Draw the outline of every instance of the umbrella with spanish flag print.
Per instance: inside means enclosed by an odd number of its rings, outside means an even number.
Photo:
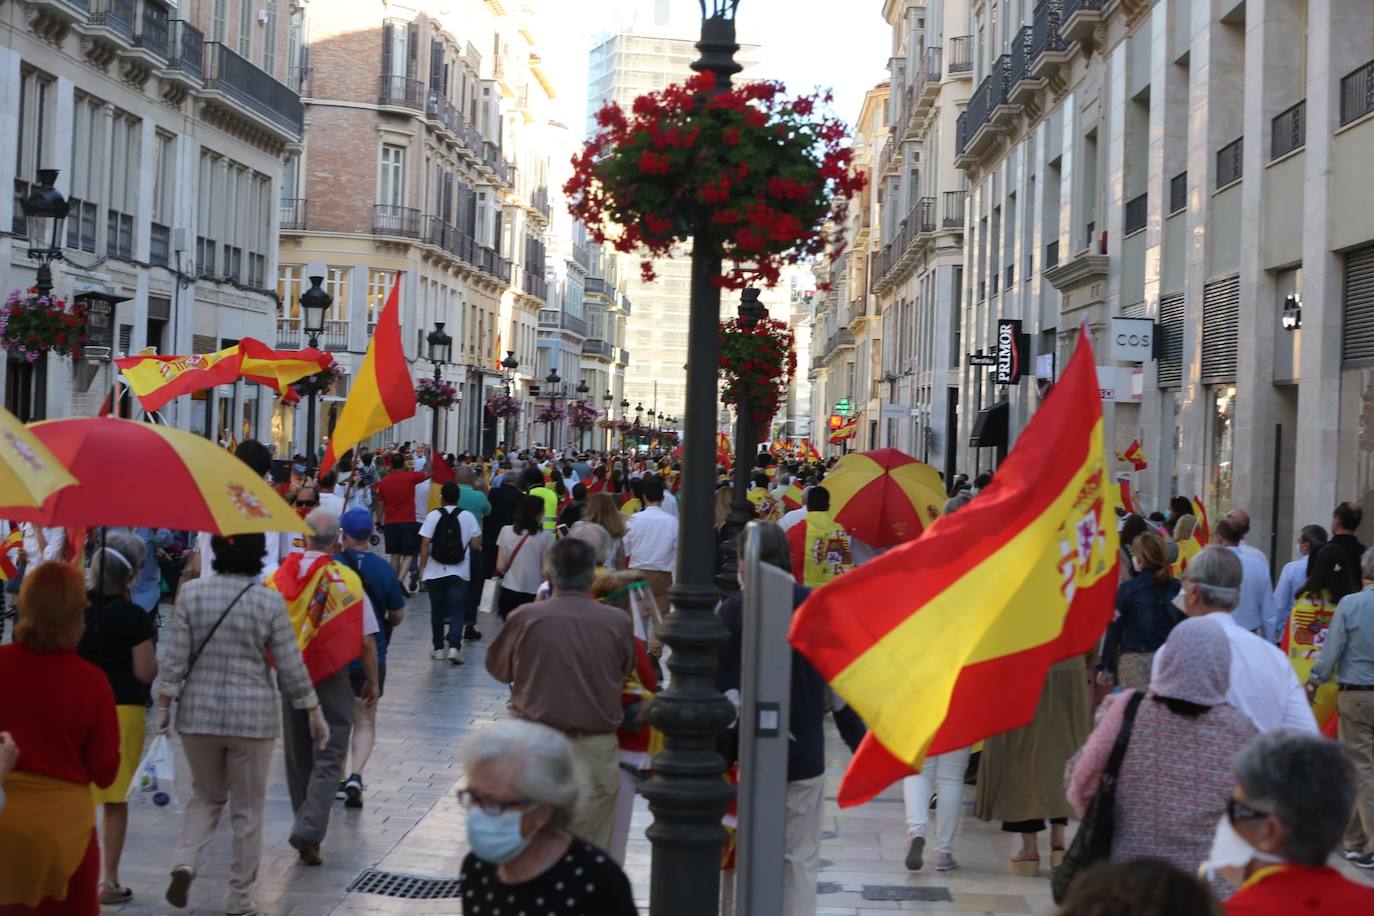
[[[867,452],[848,454],[840,458],[822,482],[831,499],[831,517],[853,537],[874,548],[883,548],[914,540],[938,517],[946,498],[943,485],[935,469],[896,449],[883,448]]]
[[[53,420],[33,424],[27,428],[80,482],[48,497],[39,507],[16,504],[0,507],[0,516],[54,526],[81,527],[116,526],[167,528],[226,534],[308,531],[298,513],[244,463],[208,439],[166,426],[115,418],[90,417]]]
[[[10,412],[0,407],[0,503],[18,507],[38,508],[56,492],[76,484],[77,480],[40,439]],[[0,517],[15,518],[14,514]]]

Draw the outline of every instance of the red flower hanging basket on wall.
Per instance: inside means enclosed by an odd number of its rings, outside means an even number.
[[[837,256],[844,243],[842,233],[827,234],[826,223],[843,226],[849,198],[864,187],[866,176],[852,167],[844,123],[816,111],[829,95],[787,96],[780,82],[756,82],[715,92],[715,75],[704,73],[658,92],[637,97],[629,114],[612,102],[595,115],[600,130],[573,160],[574,175],[564,186],[573,216],[585,223],[590,237],[627,253],[642,251],[650,257],[669,256],[693,235],[694,225],[703,217],[713,223],[726,269],[717,286],[738,289],[753,283],[774,286],[782,268],[828,251]],[[641,262],[644,279],[654,279],[650,260]]]

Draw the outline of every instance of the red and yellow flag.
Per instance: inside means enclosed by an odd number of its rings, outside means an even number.
[[[333,466],[339,456],[375,433],[415,415],[417,406],[410,368],[405,358],[399,320],[399,279],[398,275],[379,318],[365,357],[356,375],[329,442],[319,470],[322,475]]]
[[[256,339],[244,338],[239,345],[242,355],[241,374],[243,378],[259,383],[282,395],[287,393],[291,384],[322,371],[334,362],[332,354],[307,347],[299,350],[274,350]]]
[[[799,457],[806,461],[820,461],[821,455],[809,438],[802,441],[798,449],[798,453]]]
[[[1116,459],[1131,464],[1135,471],[1141,471],[1148,467],[1148,462],[1138,439],[1133,439],[1124,451],[1116,452]]]
[[[862,803],[921,765],[926,756],[968,746],[980,739],[1025,725],[1032,719],[1050,665],[1093,648],[1111,618],[1117,581],[1116,489],[1109,478],[1100,399],[1092,348],[1083,331],[1077,347],[1061,380],[1032,419],[991,484],[960,512],[941,517],[918,539],[891,550],[813,593],[795,615],[789,639],[868,724],[869,732],[847,771],[838,796],[842,807]]]
[[[828,439],[829,444],[839,444],[856,436],[858,429],[858,418],[848,418],[838,427],[831,432]]]
[[[432,456],[432,473],[427,505],[428,511],[434,511],[442,506],[442,485],[446,482],[456,480],[455,470],[436,451]]]
[[[362,654],[364,593],[361,582],[356,573],[326,555],[320,555],[308,566],[303,565],[304,553],[293,553],[286,557],[267,583],[268,587],[279,592],[286,601],[296,639],[313,684],[318,684],[339,671]]]
[[[17,578],[19,573],[16,562],[16,554],[22,550],[22,530],[15,527],[0,544],[0,580],[9,581]]]
[[[785,508],[789,510],[794,510],[802,507],[805,500],[805,492],[803,486],[799,483],[794,481],[784,493],[782,497],[782,501]]]
[[[177,396],[235,381],[241,372],[242,350],[237,345],[209,354],[194,354],[187,356],[168,356],[142,355],[114,360],[128,385],[139,399],[144,410],[150,412],[158,410]]]

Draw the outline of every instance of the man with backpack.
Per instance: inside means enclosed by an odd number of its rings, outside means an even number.
[[[442,484],[441,494],[442,506],[427,515],[420,529],[419,564],[431,605],[432,659],[439,660],[446,658],[453,665],[462,665],[461,648],[472,567],[470,552],[481,549],[481,527],[475,516],[459,507],[460,487],[454,480]],[[448,649],[445,653],[445,622],[449,628],[447,639]]]
[[[386,560],[369,550],[374,528],[371,512],[364,508],[353,508],[344,513],[340,519],[340,549],[335,552],[334,558],[357,574],[378,618],[380,630],[375,636],[378,656],[377,700],[383,695],[386,676],[386,654],[393,630],[404,619],[405,597],[399,578]],[[340,785],[335,797],[343,799],[347,808],[361,808],[363,788],[362,774],[375,744],[377,704],[368,705],[363,698],[365,675],[359,660],[348,667],[355,697],[353,724],[350,745],[352,767],[342,770],[351,774]]]

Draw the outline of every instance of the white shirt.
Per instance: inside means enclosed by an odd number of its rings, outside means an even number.
[[[459,512],[460,536],[467,546],[461,563],[449,565],[440,563],[434,558],[431,550],[421,577],[425,581],[452,576],[456,576],[465,580],[470,578],[470,557],[473,550],[472,541],[481,536],[481,527],[472,513],[453,506],[446,506],[428,513],[421,527],[420,534],[421,538],[433,538],[441,513],[448,512]]]
[[[664,497],[662,505],[663,511],[675,518],[679,518],[679,507],[675,495],[667,490],[665,481]]]
[[[422,519],[426,517],[430,511],[429,506],[429,499],[431,491],[432,482],[429,478],[417,484],[414,491],[415,497],[415,501],[416,519]]]
[[[320,491],[318,496],[320,507],[332,513],[337,517],[342,515],[345,510],[344,499],[342,496],[332,492],[324,491]]]
[[[783,515],[779,522],[780,527],[785,531],[804,521],[807,514],[807,508],[803,506],[796,509],[790,510]]]
[[[28,568],[32,568],[43,562],[61,560],[65,549],[65,528],[60,526],[38,528],[32,523],[26,522],[22,524],[23,540],[23,551]],[[41,530],[43,545],[40,551],[39,534]]]
[[[414,470],[419,471],[423,471],[427,463],[427,459],[425,455],[416,453],[412,459]]]
[[[1267,563],[1238,547],[1230,547],[1231,552],[1241,561],[1242,577],[1240,588],[1240,601],[1233,613],[1239,626],[1259,634],[1269,641],[1274,641],[1275,616],[1273,587],[1269,576]]]
[[[629,558],[629,568],[658,571],[674,572],[678,531],[678,520],[658,505],[651,505],[628,519],[627,532],[624,539],[625,551]]]
[[[1243,557],[1251,557],[1257,560],[1263,565],[1266,570],[1269,568],[1268,556],[1260,549],[1249,544],[1242,542],[1234,549]]]
[[[1226,701],[1246,715],[1262,733],[1285,727],[1312,732],[1317,732],[1317,725],[1303,689],[1287,657],[1280,649],[1236,623],[1231,613],[1217,612],[1206,615],[1206,619],[1217,621],[1227,637],[1231,651],[1231,669]],[[1157,673],[1161,658],[1168,647],[1167,643],[1155,654],[1152,670]]]
[[[1276,629],[1274,636],[1281,637],[1286,630],[1289,616],[1298,591],[1306,580],[1309,557],[1301,557],[1286,564],[1281,571],[1273,596],[1276,619],[1275,623]]]

